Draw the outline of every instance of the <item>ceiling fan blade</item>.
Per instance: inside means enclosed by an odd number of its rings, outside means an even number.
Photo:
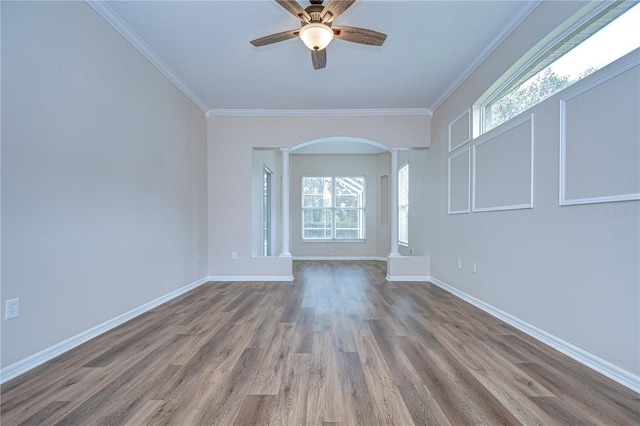
[[[270,35],[254,40],[249,43],[257,47],[266,45],[286,40],[297,37],[299,33],[299,30],[292,30]]]
[[[328,23],[334,20],[355,2],[355,0],[330,0],[328,4],[324,8],[321,14],[321,18],[324,23]]]
[[[354,27],[342,26],[333,26],[334,34],[336,38],[347,41],[362,44],[377,46],[381,46],[384,42],[387,36],[386,34],[380,33],[372,30]]]
[[[326,49],[322,49],[322,50],[315,51],[311,51],[312,60],[313,64],[315,70],[321,69],[326,67]]]
[[[296,17],[302,21],[309,22],[311,21],[311,17],[301,5],[295,0],[277,0],[275,1]]]

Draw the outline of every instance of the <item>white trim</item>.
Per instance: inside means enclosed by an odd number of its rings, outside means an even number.
[[[448,215],[458,214],[471,213],[471,154],[469,146],[457,153],[449,156],[448,161]],[[468,183],[467,190],[468,188],[467,201],[467,208],[463,210],[451,210],[451,161],[455,158],[464,154],[464,153],[468,153]]]
[[[0,372],[0,383],[4,383],[72,349],[150,310],[183,294],[209,281],[209,277],[205,277],[171,292],[111,319],[34,354],[1,369]]]
[[[207,119],[213,116],[291,116],[295,117],[300,116],[316,116],[320,117],[331,116],[423,116],[433,117],[433,113],[431,109],[427,108],[387,108],[385,109],[317,109],[311,110],[279,109],[209,109],[206,113]]]
[[[123,21],[108,5],[104,0],[85,0],[95,11],[128,41],[148,60],[163,74],[201,110],[206,114],[210,109],[173,70]]]
[[[518,318],[495,307],[463,292],[431,276],[430,281],[435,285],[469,303],[517,329],[588,367],[621,384],[636,392],[640,392],[640,376],[637,376],[563,340]]]
[[[371,256],[294,256],[292,260],[308,260],[321,261],[326,260],[363,261],[387,261],[387,257]]]
[[[536,0],[530,3],[526,3],[522,9],[502,30],[496,37],[459,76],[435,101],[429,108],[430,111],[436,111],[443,102],[479,67],[508,36],[538,7],[542,0]]]
[[[322,143],[341,142],[345,141],[354,142],[360,143],[372,146],[378,148],[382,151],[385,152],[390,150],[390,147],[386,145],[369,139],[356,137],[340,136],[334,137],[327,137],[310,140],[296,145],[290,148],[291,152],[293,152],[299,149],[309,146]]]
[[[514,210],[527,209],[531,209],[534,207],[530,204],[516,204],[510,205],[495,207],[479,208],[473,208],[472,212],[476,213],[485,212],[499,211]]]
[[[448,152],[451,152],[462,146],[467,143],[471,140],[471,108],[468,109],[455,118],[449,123],[448,128]],[[452,147],[452,138],[451,131],[453,126],[465,116],[467,115],[468,126],[467,127],[468,129],[467,138],[456,145]]]
[[[632,194],[627,194],[611,196],[590,197],[586,198],[582,198],[567,200],[561,200],[560,206],[566,206],[587,204],[608,203],[612,202],[629,201],[640,200],[640,193],[636,193]]]
[[[268,281],[294,281],[294,275],[290,275],[288,276],[209,276],[207,280],[214,282],[245,282]]]
[[[502,124],[479,137],[476,140],[472,145],[472,212],[481,212],[526,209],[530,209],[534,207],[534,117],[532,113],[516,119],[512,119]],[[526,122],[530,121],[530,190],[529,203],[525,204],[509,205],[492,207],[476,208],[476,151],[477,147]]]
[[[404,281],[411,282],[428,282],[430,278],[429,276],[397,276],[387,275],[385,280],[392,282]]]
[[[569,199],[566,198],[566,102],[575,98],[633,68],[640,65],[640,58],[636,58],[614,69],[591,82],[575,89],[569,92],[560,99],[560,138],[559,191],[559,206],[587,204],[636,200],[640,200],[640,193],[636,193]]]
[[[521,59],[531,54],[531,57],[514,70],[509,70],[498,79],[498,81],[505,79],[497,88],[485,92],[476,103],[480,112],[481,119],[479,124],[479,130],[481,134],[486,132],[485,111],[487,106],[492,102],[497,99],[497,95],[502,92],[516,80],[521,77],[524,70],[534,66],[537,62],[542,61],[547,57],[550,51],[562,45],[564,40],[603,11],[611,6],[614,0],[608,0],[597,3],[593,2],[583,8],[569,19],[575,18],[579,14],[581,15],[578,19],[554,37],[541,48],[532,53],[535,47],[530,50]],[[532,105],[528,109],[536,106]],[[590,9],[585,12],[588,7]]]

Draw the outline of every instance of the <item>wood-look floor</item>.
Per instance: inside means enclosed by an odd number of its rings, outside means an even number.
[[[299,262],[294,262],[295,282],[209,283],[155,309],[3,385],[1,407],[1,425],[42,424],[135,425],[268,424],[401,425],[534,424],[640,424],[639,395],[573,361],[429,283],[392,283],[385,281],[384,262]]]

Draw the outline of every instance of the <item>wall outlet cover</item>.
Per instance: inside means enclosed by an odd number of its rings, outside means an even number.
[[[17,298],[15,299],[7,300],[5,303],[5,320],[15,318],[19,316],[19,299]]]

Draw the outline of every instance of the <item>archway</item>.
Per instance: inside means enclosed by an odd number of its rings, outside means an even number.
[[[291,147],[291,152],[310,154],[322,153],[327,154],[370,154],[381,153],[389,151],[390,147],[386,145],[369,139],[354,137],[338,136],[340,137],[327,137],[307,141]]]

